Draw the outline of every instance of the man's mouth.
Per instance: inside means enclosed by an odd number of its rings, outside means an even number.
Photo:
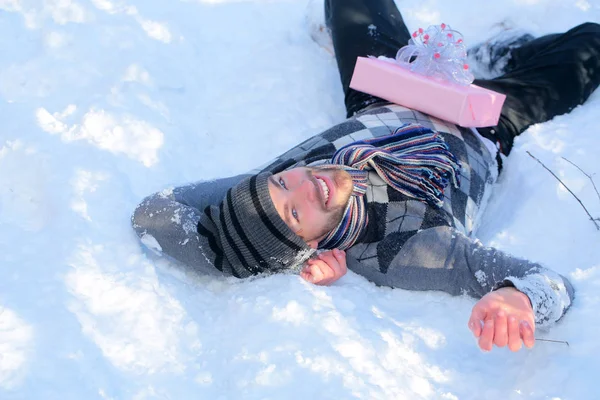
[[[324,179],[315,176],[315,179],[319,186],[322,194],[322,198],[324,199],[325,206],[327,206],[329,200],[330,194],[330,190],[328,186],[326,181]]]

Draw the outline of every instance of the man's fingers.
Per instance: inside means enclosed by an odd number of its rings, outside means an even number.
[[[347,271],[345,260],[345,253],[340,250],[336,249],[320,253],[316,258],[308,260],[304,268],[301,272],[301,277],[308,281],[318,285],[329,285],[344,275]]]
[[[334,280],[335,276],[335,272],[329,264],[323,262],[320,265],[322,276],[321,280],[316,284],[326,286],[331,284]]]
[[[480,337],[482,330],[483,324],[482,322],[485,318],[485,312],[476,304],[472,311],[468,324],[469,329],[470,329],[475,337]]]
[[[336,259],[339,263],[341,263],[345,264],[346,255],[345,251],[337,249],[333,249],[333,254]]]
[[[338,249],[334,249],[320,254],[318,258],[327,264],[329,268],[333,271],[333,278],[330,280],[333,282],[341,277],[346,274],[347,268],[345,258],[345,252]]]
[[[340,269],[340,265],[338,260],[333,250],[329,251],[319,254],[318,258],[327,264],[329,268],[331,268],[334,272],[338,274],[341,272]]]
[[[312,283],[319,285],[328,285],[335,279],[336,273],[328,263],[322,260],[318,259],[310,263],[311,273],[313,276]]]
[[[313,283],[312,282],[312,278],[309,272],[303,270],[300,274],[301,278],[303,278],[305,281]]]
[[[509,340],[509,336],[506,311],[500,310],[496,315],[494,325],[495,329],[494,338],[494,344],[499,347],[503,347],[507,345]]]
[[[468,326],[471,331],[475,337],[479,337],[481,335],[482,327],[482,321],[478,319],[474,319],[472,316],[468,323]]]
[[[482,350],[487,351],[492,351],[494,332],[494,319],[490,318],[485,321],[481,335],[479,338],[479,346]]]
[[[337,262],[338,266],[339,267],[335,270],[339,273],[339,276],[343,276],[347,271],[346,258],[346,253],[343,251],[338,249],[334,249],[333,254]]]
[[[534,332],[530,324],[526,321],[522,321],[520,324],[520,330],[521,336],[523,340],[524,345],[528,348],[532,348],[534,346],[535,342]]]
[[[309,281],[313,283],[317,283],[320,282],[323,278],[323,273],[320,267],[319,263],[311,263],[308,267]]]
[[[311,268],[312,262],[311,264],[309,259],[309,263],[307,263],[300,273],[300,276],[305,280],[308,282],[313,283],[313,279]]]
[[[515,352],[519,350],[522,346],[521,341],[521,335],[519,329],[519,324],[516,318],[511,315],[508,319],[508,331],[509,337],[508,346],[511,351]]]

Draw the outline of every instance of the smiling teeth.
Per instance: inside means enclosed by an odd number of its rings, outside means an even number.
[[[329,190],[326,184],[322,179],[318,178],[315,179],[320,183],[322,189],[325,196],[325,202],[326,204],[329,199]]]

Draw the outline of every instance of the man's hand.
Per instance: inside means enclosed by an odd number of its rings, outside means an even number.
[[[336,249],[320,253],[315,259],[309,259],[300,274],[302,278],[311,283],[318,285],[329,285],[345,275],[347,271],[346,259],[346,255],[344,251]]]
[[[494,344],[499,347],[508,346],[511,351],[518,351],[523,343],[527,348],[533,348],[535,340],[534,336],[535,326],[533,310],[528,297],[523,293],[512,287],[505,287],[487,294],[478,301],[473,308],[468,325],[475,337],[479,338],[478,343],[480,348],[485,351],[490,351]]]

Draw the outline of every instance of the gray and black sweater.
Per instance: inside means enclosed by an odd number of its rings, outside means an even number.
[[[403,195],[389,187],[373,172],[369,172],[369,187],[367,193],[369,224],[366,231],[356,244],[346,251],[348,268],[378,285],[414,290],[439,290],[455,295],[465,294],[478,298],[497,288],[510,285],[527,294],[532,303],[538,325],[545,325],[559,319],[571,304],[574,294],[572,286],[566,278],[533,262],[513,257],[496,249],[484,247],[472,236],[497,174],[496,164],[482,141],[471,131],[397,105],[375,107],[359,114],[296,146],[266,166],[250,173],[265,171],[277,173],[290,168],[327,162],[338,148],[354,141],[391,134],[398,127],[406,123],[416,123],[440,132],[452,152],[462,164],[460,188],[446,187],[443,207],[437,208]],[[248,266],[231,264],[224,256],[215,232],[211,232],[206,208],[220,204],[228,189],[249,175],[240,175],[208,182],[202,182],[160,192],[146,198],[136,209],[132,218],[134,228],[145,245],[170,256],[203,274],[251,276]]]

